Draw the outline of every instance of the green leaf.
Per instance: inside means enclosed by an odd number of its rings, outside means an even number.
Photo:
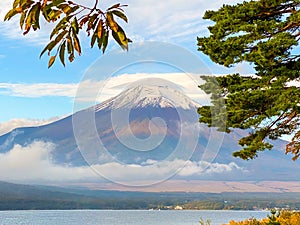
[[[60,9],[66,14],[68,15],[72,8],[69,4],[61,4],[57,7]]]
[[[22,30],[23,28],[24,22],[27,15],[27,12],[23,12],[21,15],[20,20],[20,26]]]
[[[77,51],[80,56],[81,53],[81,49],[80,42],[76,33],[72,32],[73,41],[75,50]]]
[[[65,2],[65,0],[52,0],[53,4],[53,6],[58,6],[60,4]]]
[[[95,32],[92,36],[91,41],[91,47],[92,49],[94,45],[96,40],[97,40],[97,35]]]
[[[110,12],[112,12],[112,13],[122,19],[126,22],[128,22],[128,18],[127,17],[123,12],[116,10]]]
[[[61,13],[61,11],[59,10],[52,10],[48,13],[47,17],[48,15],[48,17],[51,21],[55,21],[60,17]]]
[[[55,47],[58,42],[54,41],[51,41],[51,42],[46,45],[46,46],[42,51],[40,55],[40,59],[44,53],[48,50],[49,52]]]
[[[64,1],[64,3],[57,6],[57,7],[63,11],[66,15],[69,15],[78,10],[80,7],[76,5],[72,7],[72,5],[71,7],[69,3],[66,4]]]
[[[117,43],[122,47],[122,49],[127,50],[128,50],[128,40],[125,33],[121,27],[119,27],[119,31],[117,32],[112,31],[112,34]]]
[[[102,49],[103,53],[104,53],[106,49],[108,44],[108,40],[109,34],[106,30],[104,33],[104,36],[102,38],[102,45],[103,45]]]
[[[97,21],[98,14],[93,14],[90,18],[89,16],[87,31],[88,33],[91,29],[95,29],[94,28],[95,21]]]
[[[51,10],[52,9],[49,9],[43,8],[42,13],[44,17],[44,19],[48,22],[50,22],[51,21],[48,15],[49,15],[49,14]]]
[[[61,62],[65,68],[65,55],[66,41],[64,41],[60,48],[59,55]]]
[[[20,4],[20,0],[15,0],[13,4],[13,8],[15,8]]]
[[[33,6],[29,11],[26,19],[25,20],[25,26],[24,30],[25,30],[23,33],[23,35],[25,35],[29,32],[31,27],[35,22],[34,22],[36,10],[35,12],[35,6]]]
[[[118,3],[108,8],[107,11],[111,10],[111,9],[120,7],[121,6],[120,3]]]
[[[55,62],[56,56],[51,56],[48,63],[48,68],[50,68],[53,64]]]
[[[9,20],[15,15],[18,13],[14,7],[13,9],[12,9],[5,15],[4,20],[4,21]]]
[[[64,30],[67,26],[66,24],[71,17],[65,17],[63,18],[62,18],[52,31],[50,35],[50,39],[60,31],[58,30]]]
[[[72,54],[74,52],[74,48],[72,40],[70,36],[68,36],[67,39],[67,46],[68,54]]]
[[[78,34],[79,30],[79,27],[78,22],[76,17],[73,18],[75,19],[71,22],[73,23],[71,24],[73,29],[76,34]]]
[[[35,1],[27,0],[20,0],[20,7],[24,10],[30,8],[32,4],[37,3]]]
[[[63,39],[68,32],[69,31],[65,30],[63,31],[59,34],[57,36],[54,41],[58,43]]]
[[[104,38],[104,36],[101,38],[97,38],[97,40],[98,48],[101,49],[102,47],[103,42]]]
[[[33,12],[32,17],[33,29],[35,30],[40,29],[39,21],[40,15],[41,7],[40,3],[37,3],[37,4],[33,6]]]
[[[66,12],[64,12],[68,15],[69,15],[76,11],[80,8],[79,6],[75,6],[73,7],[69,10]]]

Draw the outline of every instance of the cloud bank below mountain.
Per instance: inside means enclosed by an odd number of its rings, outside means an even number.
[[[228,164],[212,163],[203,161],[199,162],[187,161],[179,160],[158,162],[153,160],[149,160],[141,164],[125,164],[118,162],[112,162],[99,165],[76,167],[72,167],[68,165],[57,165],[52,161],[51,152],[55,149],[55,145],[50,142],[36,141],[28,145],[22,146],[17,144],[8,152],[0,154],[0,171],[4,171],[0,175],[0,180],[12,181],[12,182],[55,183],[66,182],[70,181],[75,182],[94,182],[105,181],[101,174],[109,175],[108,180],[113,181],[117,181],[128,182],[129,185],[138,180],[141,185],[145,181],[153,181],[167,179],[166,175],[176,170],[178,178],[183,179],[187,177],[200,177],[206,174],[225,174],[229,172],[238,170],[243,171],[239,166],[232,162]]]

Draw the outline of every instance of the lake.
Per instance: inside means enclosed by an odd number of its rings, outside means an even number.
[[[63,225],[140,225],[199,225],[200,218],[205,219],[211,219],[211,225],[219,225],[223,223],[228,223],[231,219],[238,220],[242,220],[254,217],[257,218],[264,218],[269,213],[266,211],[223,211],[207,210],[195,211],[191,210],[183,211],[176,211],[172,210],[168,211],[162,211],[130,210],[67,210],[63,211],[53,210],[47,210],[43,211],[39,210],[30,210],[26,211],[0,211],[0,225],[57,225],[55,224]]]

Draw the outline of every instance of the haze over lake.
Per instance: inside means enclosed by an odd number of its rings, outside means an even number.
[[[211,219],[211,225],[219,225],[223,223],[227,223],[231,220],[239,220],[237,221],[254,218],[262,218],[267,215],[267,211],[216,211],[212,210],[194,211],[151,211],[129,210],[125,211],[101,210],[84,210],[62,211],[57,211],[4,211],[0,212],[0,217],[1,225],[27,225],[31,224],[38,225],[51,225],[55,224],[64,225],[83,225],[81,224],[90,225],[96,224],[105,225],[184,225],[198,225],[201,218],[204,220]]]

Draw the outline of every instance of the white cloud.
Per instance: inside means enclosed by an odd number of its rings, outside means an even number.
[[[185,166],[179,173],[179,175],[184,176],[189,176],[205,174],[213,174],[218,173],[216,174],[230,172],[234,170],[241,170],[243,169],[236,164],[237,163],[231,162],[229,164],[211,163],[204,161],[196,162],[188,161],[185,165]]]
[[[11,131],[16,128],[22,127],[26,127],[39,126],[53,122],[60,119],[64,117],[64,116],[62,117],[56,117],[45,120],[29,119],[24,119],[26,118],[20,119],[12,119],[8,121],[2,122],[0,124],[0,136]]]
[[[224,4],[232,4],[243,1],[235,0],[210,1],[206,0],[192,0],[188,1],[182,0],[164,0],[166,1],[144,0],[136,1],[130,0],[125,1],[129,6],[125,9],[129,17],[129,24],[125,26],[130,34],[149,40],[179,42],[189,37],[190,40],[196,40],[196,35],[202,35],[208,33],[207,28],[208,23],[202,19],[205,11],[209,9],[218,9]]]
[[[212,163],[204,161],[195,162],[193,161],[187,161],[178,159],[173,161],[157,161],[149,160],[141,165],[135,164],[105,163],[107,164],[92,166],[95,170],[113,180],[117,180],[141,183],[146,180],[162,180],[165,178],[167,179],[176,174],[183,178],[186,177],[198,177],[204,175],[211,174],[209,175],[227,173],[236,170],[243,170],[233,162],[231,162],[228,164]]]
[[[173,83],[175,88],[179,89],[181,91],[192,99],[199,102],[204,103],[208,103],[209,99],[207,95],[197,86],[203,82],[200,78],[200,75],[180,73],[154,73],[150,74],[144,73],[138,73],[136,74],[124,74],[116,77],[112,77],[105,82],[99,83],[97,84],[99,85],[97,90],[99,90],[98,95],[98,101],[102,102],[103,101],[120,93],[131,86],[134,82],[140,81],[144,79],[155,78],[162,79]],[[92,90],[89,85],[83,84],[86,85],[86,89],[84,89],[83,93],[88,93],[88,90]]]
[[[4,83],[0,83],[0,95],[11,96],[35,98],[49,96],[57,96],[73,98],[77,95],[76,97],[78,101],[90,101],[101,102],[115,96],[123,91],[133,83],[142,79],[157,78],[164,79],[173,83],[185,94],[194,100],[206,104],[209,102],[207,95],[197,87],[202,82],[199,77],[200,75],[180,73],[161,73],[153,74],[139,73],[137,74],[125,74],[111,78],[105,81],[94,81],[88,80],[84,81],[79,84],[82,90],[79,95],[77,92],[78,84],[69,84],[47,83],[25,84]],[[97,96],[96,100],[94,96]]]
[[[69,182],[67,181],[85,182],[89,181],[96,182],[104,179],[98,175],[103,175],[108,179],[112,181],[121,182],[129,184],[140,185],[151,180],[151,181],[168,179],[172,175],[178,174],[181,178],[193,176],[198,177],[207,174],[221,174],[230,172],[236,170],[242,170],[234,163],[224,164],[204,162],[196,162],[180,160],[168,161],[162,161],[158,162],[153,160],[149,160],[141,165],[135,164],[125,164],[114,162],[98,165],[93,165],[93,171],[89,166],[75,167],[65,166],[54,164],[51,157],[51,153],[55,148],[54,143],[40,141],[36,141],[28,145],[24,146],[16,145],[8,152],[0,154],[0,180],[23,182],[33,182],[37,183],[54,182]]]
[[[24,84],[4,83],[0,83],[0,93],[1,95],[5,95],[21,97],[33,97],[31,98],[37,97],[50,96],[54,96],[73,97],[75,94],[77,86],[77,84],[66,84],[50,83],[46,83]]]
[[[55,148],[54,144],[38,141],[27,146],[23,147],[19,145],[15,145],[8,153],[0,154],[0,179],[8,181],[24,181],[47,182],[52,181],[59,182],[63,181],[76,180],[84,178],[96,177],[95,176],[89,167],[83,168],[78,167],[78,168],[65,167],[52,164],[50,152]]]

